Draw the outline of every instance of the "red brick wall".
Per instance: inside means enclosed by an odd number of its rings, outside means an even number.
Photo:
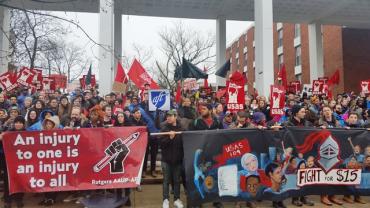
[[[342,28],[343,42],[343,48],[344,76],[342,80],[344,80],[344,90],[347,92],[353,91],[357,93],[360,91],[360,81],[370,79],[370,30],[353,29],[347,28]]]
[[[324,62],[324,76],[328,77],[330,78],[338,68],[340,72],[340,77],[341,77],[339,85],[334,86],[333,91],[334,96],[339,93],[342,93],[344,88],[343,71],[343,59],[342,36],[342,28],[339,26],[324,26],[322,30],[323,34],[323,40]]]

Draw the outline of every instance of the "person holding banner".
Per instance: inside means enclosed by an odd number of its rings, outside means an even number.
[[[166,115],[166,120],[163,126],[160,131],[163,132],[170,132],[170,134],[165,136],[161,136],[159,141],[162,151],[162,159],[163,183],[163,208],[169,208],[169,185],[172,181],[173,185],[174,199],[174,207],[179,208],[185,207],[180,199],[180,179],[182,170],[183,154],[184,156],[183,150],[182,139],[181,134],[175,134],[175,132],[179,132],[183,130],[180,123],[177,119],[177,112],[174,110],[169,110]]]
[[[53,115],[53,116],[45,118],[42,124],[42,130],[49,130],[58,129],[60,124],[59,117],[55,115]],[[59,192],[47,192],[46,194],[45,192],[44,198],[40,203],[39,201],[39,205],[47,206],[51,206],[55,204],[58,193]]]
[[[12,203],[12,202],[16,202],[16,204],[17,208],[19,208],[24,207],[23,200],[24,193],[18,193],[11,195],[9,193],[9,182],[5,156],[3,152],[2,142],[1,143],[1,149],[2,155],[1,153],[2,168],[4,172],[4,204],[5,202],[4,208],[10,208]],[[9,130],[12,131],[24,131],[25,129],[25,122],[26,124],[24,117],[20,116],[18,116],[14,119],[13,124],[14,128]],[[0,140],[2,141],[3,137],[3,131],[0,135]]]
[[[202,103],[199,104],[200,113],[200,117],[194,120],[194,121],[191,125],[190,130],[206,130],[223,129],[223,125],[221,121],[219,121],[217,117],[212,116],[212,112],[213,108],[210,104]],[[222,208],[223,204],[220,202],[214,202],[213,205],[216,208]]]

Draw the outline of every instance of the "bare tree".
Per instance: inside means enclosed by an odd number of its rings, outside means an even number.
[[[32,13],[22,10],[17,10],[15,9],[11,11],[10,25],[11,29],[11,36],[10,40],[13,51],[13,58],[14,62],[23,65],[29,66],[30,68],[34,68],[35,64],[38,60],[39,55],[53,47],[50,43],[52,43],[59,39],[68,32],[64,26],[54,18],[45,15]]]
[[[43,59],[41,63],[42,68],[48,69],[49,73],[52,71],[62,75],[66,75],[68,82],[71,82],[78,78],[83,72],[83,71],[87,70],[88,66],[91,62],[90,58],[85,58],[85,51],[78,46],[70,42],[58,41],[59,42],[50,43],[51,48],[45,51],[42,55]]]
[[[215,38],[213,34],[202,35],[200,31],[196,31],[186,26],[180,21],[174,23],[173,27],[169,28],[165,28],[163,31],[159,32],[159,34],[162,44],[161,50],[165,56],[165,60],[162,61],[158,60],[155,61],[155,65],[159,72],[158,77],[158,81],[160,86],[164,88],[173,88],[176,84],[173,79],[174,73],[175,68],[182,65],[182,59],[183,57],[191,62],[196,65],[206,62],[209,62],[216,55],[211,51],[215,44]]]

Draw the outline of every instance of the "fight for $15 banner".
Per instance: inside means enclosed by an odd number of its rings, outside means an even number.
[[[3,142],[8,172],[10,193],[25,192],[49,192],[75,190],[102,189],[121,188],[135,187],[140,184],[141,171],[147,143],[147,133],[145,127],[118,127],[116,128],[102,128],[67,130],[44,131],[36,132],[7,132],[3,137]]]
[[[370,195],[370,132],[366,130],[353,130],[339,129],[327,130],[312,128],[302,128],[292,127],[280,131],[249,129],[202,131],[183,132],[183,138],[186,176],[187,180],[188,203],[192,205],[215,201],[242,201],[265,200],[279,201],[291,197],[328,194],[333,195]]]
[[[239,111],[244,109],[245,99],[245,93],[244,91],[245,79],[244,77],[240,72],[236,71],[231,75],[226,87],[227,89],[227,98],[226,96],[227,109],[230,111]]]

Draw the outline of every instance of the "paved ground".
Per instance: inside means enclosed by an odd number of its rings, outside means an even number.
[[[140,192],[134,191],[131,195],[131,199],[133,203],[131,207],[144,208],[160,208],[162,204],[162,186],[158,184],[154,185],[146,185],[142,186],[144,191]],[[26,194],[25,200],[26,208],[32,208],[41,207],[37,204],[40,200],[43,195]],[[52,207],[62,208],[60,207],[67,208],[83,208],[83,206],[78,204],[70,203],[65,203],[61,202],[64,196],[58,196],[58,203]],[[365,205],[355,204],[346,204],[342,206],[331,206],[334,208],[366,208],[370,207],[370,197],[363,197],[369,203]],[[315,201],[316,205],[315,207],[326,207],[319,202],[319,196],[310,196],[311,200]],[[258,203],[258,207],[271,207],[271,202],[262,202]],[[233,208],[235,207],[234,203],[225,203],[225,207],[229,208]],[[286,200],[285,203],[290,208],[292,208],[296,206],[290,205],[290,200]],[[183,191],[181,197],[184,202],[185,198]],[[202,206],[205,208],[212,207],[209,203],[208,205]],[[172,206],[172,200],[171,202],[171,208]]]

